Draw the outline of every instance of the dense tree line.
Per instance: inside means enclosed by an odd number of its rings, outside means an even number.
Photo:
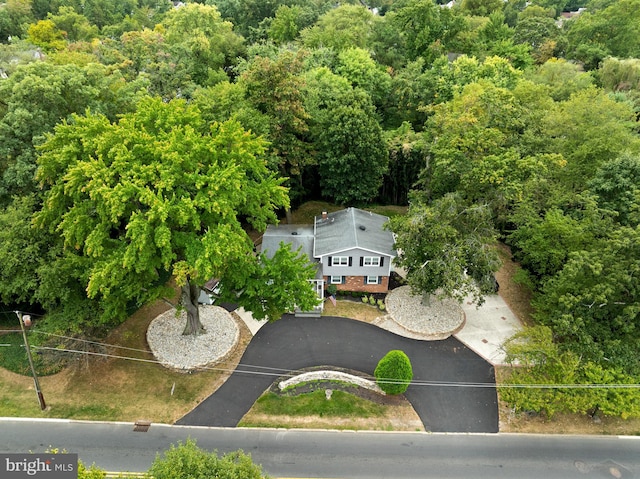
[[[432,0],[304,1],[207,0],[183,4],[160,0],[8,0],[0,5],[0,216],[3,256],[8,259],[0,268],[0,300],[6,304],[33,302],[44,306],[60,324],[82,330],[101,318],[109,325],[123,319],[127,308],[159,294],[160,288],[136,289],[133,284],[161,282],[164,273],[200,283],[208,274],[224,274],[223,262],[239,262],[252,247],[237,229],[252,220],[259,228],[278,211],[318,197],[347,206],[377,201],[410,205],[408,216],[395,220],[413,286],[422,291],[464,291],[471,285],[459,280],[465,271],[487,292],[497,261],[488,245],[497,238],[509,244],[524,269],[520,279],[533,288],[537,322],[551,331],[550,359],[531,362],[541,375],[553,356],[578,361],[575,371],[607,372],[575,379],[640,378],[640,250],[640,138],[640,0],[464,0],[448,7]],[[184,219],[175,217],[168,194],[204,165],[198,155],[219,138],[248,170],[243,199],[228,191],[217,210],[191,190]],[[272,316],[284,305],[274,297],[271,310],[255,298],[265,292],[250,281],[264,273],[245,263],[246,274],[233,289],[255,293],[246,303]],[[211,244],[212,263],[195,264],[206,243],[190,243],[209,234],[218,227],[226,245],[243,245],[227,258]],[[270,274],[283,268],[297,271],[291,251]],[[113,203],[129,201],[145,192],[127,212]],[[125,176],[137,193],[119,191]],[[513,396],[522,407],[537,408],[527,398]],[[111,168],[126,158],[131,171]],[[265,205],[256,196],[271,184]],[[204,212],[209,216],[201,223],[187,217]],[[117,262],[117,254],[139,258]],[[562,12],[585,8],[570,18]],[[171,138],[167,125],[179,125]],[[226,171],[220,159],[215,174]],[[191,163],[175,163],[184,154]],[[135,243],[136,236],[154,244]],[[214,188],[203,179],[202,189]]]

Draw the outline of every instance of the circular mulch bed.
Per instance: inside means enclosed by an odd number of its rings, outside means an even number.
[[[402,286],[393,290],[387,295],[386,302],[387,311],[397,323],[409,331],[431,336],[434,338],[443,339],[458,331],[464,325],[465,315],[461,306],[453,299],[440,299],[432,297],[429,305],[423,305],[421,296],[413,295],[409,286]]]
[[[156,317],[151,323],[147,331],[147,341],[152,352],[158,361],[168,367],[181,370],[190,370],[200,368],[217,361],[228,355],[237,343],[239,338],[239,327],[229,312],[219,306],[208,306],[200,305],[200,319],[206,331],[205,333],[194,336],[186,336],[182,334],[186,320],[186,312],[181,312],[176,318],[176,310],[170,310]]]

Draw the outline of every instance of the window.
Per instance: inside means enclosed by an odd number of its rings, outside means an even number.
[[[369,285],[380,284],[379,281],[379,277],[377,276],[366,276],[366,284]]]
[[[331,260],[330,265],[337,266],[348,266],[349,264],[349,257],[343,256],[336,256],[332,257],[332,262]]]
[[[365,257],[367,256],[363,257],[363,266],[380,266],[380,257]]]
[[[342,284],[344,283],[343,278],[345,277],[339,276],[332,276],[334,275],[330,276],[330,284]]]

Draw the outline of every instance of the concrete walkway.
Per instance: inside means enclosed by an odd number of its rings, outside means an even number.
[[[242,306],[237,309],[233,311],[240,317],[250,330],[253,336],[257,335],[256,334],[263,325],[267,324],[267,321],[259,321],[254,319],[250,311],[246,311]]]
[[[485,303],[478,308],[468,300],[461,304],[466,316],[466,322],[463,329],[453,335],[461,342],[495,366],[504,364],[505,356],[503,345],[511,337],[523,329],[522,324],[500,295],[485,296]]]

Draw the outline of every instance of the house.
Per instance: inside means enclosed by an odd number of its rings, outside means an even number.
[[[384,229],[384,224],[388,221],[387,217],[355,208],[348,208],[332,213],[323,212],[321,216],[315,217],[314,224],[306,226],[294,225],[268,226],[262,240],[262,250],[268,256],[273,255],[278,248],[281,242],[290,243],[293,250],[301,249],[316,266],[316,278],[310,278],[317,286],[319,293],[329,285],[334,285],[340,290],[380,293],[387,292],[389,285],[389,277],[392,270],[392,261],[396,254],[393,235],[390,231]]]
[[[328,214],[323,212],[321,216],[314,219],[314,245],[313,258],[318,261],[323,279],[327,285],[333,284],[340,290],[382,293],[387,292],[389,285],[389,277],[392,270],[392,261],[396,254],[393,235],[390,231],[383,229],[388,217],[354,208],[350,208]]]

